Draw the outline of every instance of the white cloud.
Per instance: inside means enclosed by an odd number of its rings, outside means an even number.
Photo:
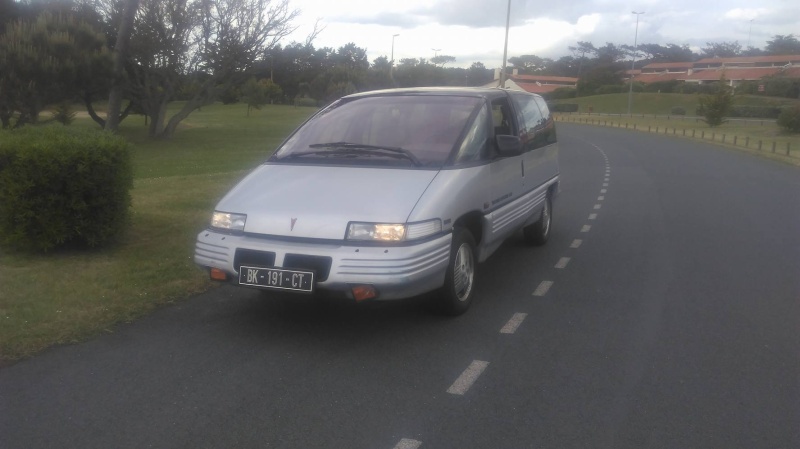
[[[751,20],[756,19],[762,16],[769,14],[769,10],[765,8],[749,9],[736,8],[728,11],[723,15],[724,18],[734,20]]]
[[[689,45],[697,49],[707,42],[738,41],[743,44],[750,38],[753,46],[762,48],[774,35],[798,34],[797,19],[800,15],[800,3],[795,0],[761,0],[754,9],[752,0],[729,0],[725,2],[688,0],[639,0],[633,4],[620,0],[576,0],[549,3],[531,0],[512,0],[512,25],[509,35],[509,57],[527,54],[556,58],[569,54],[568,47],[579,41],[589,41],[599,47],[609,42],[619,45],[633,44],[636,18],[631,12],[632,8],[646,13],[640,16],[638,43]],[[322,18],[325,29],[314,42],[314,46],[337,48],[350,42],[367,49],[370,61],[381,55],[391,55],[392,34],[400,33],[395,42],[395,59],[433,57],[432,48],[441,48],[441,53],[457,57],[454,66],[468,67],[472,62],[481,61],[489,68],[501,65],[505,28],[505,0],[290,0],[293,6],[304,11],[297,23],[299,29],[289,40],[304,41],[317,18]]]

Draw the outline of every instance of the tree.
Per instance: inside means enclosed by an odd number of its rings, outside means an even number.
[[[705,95],[699,98],[700,110],[704,117],[704,121],[711,127],[716,127],[727,121],[724,119],[730,111],[733,105],[733,91],[723,74],[718,82],[715,83],[714,92],[708,95]]]
[[[241,88],[242,100],[248,105],[247,112],[248,117],[252,108],[258,110],[269,101],[273,101],[282,95],[282,91],[280,87],[268,79],[263,79],[257,81],[255,77],[250,77]]]
[[[644,61],[655,62],[689,62],[694,60],[695,56],[687,44],[682,46],[674,44],[669,44],[665,45],[644,43],[638,45],[638,52],[645,55],[638,57]],[[623,45],[621,46],[629,55],[633,53],[634,47],[630,45]]]
[[[772,40],[768,41],[765,50],[766,53],[770,55],[781,55],[800,54],[800,41],[792,34],[787,35],[775,35]]]
[[[438,55],[431,58],[431,61],[434,65],[443,67],[444,65],[448,63],[455,62],[456,60],[457,59],[453,56],[447,55]]]
[[[73,16],[65,14],[55,14],[45,11],[33,20],[21,19],[8,25],[5,32],[0,38],[0,67],[4,67],[0,75],[0,120],[4,128],[11,127],[12,115],[16,111],[16,120],[13,126],[18,127],[37,121],[39,113],[46,105],[74,99],[83,91],[92,88],[92,84],[97,77],[101,79],[107,74],[110,67],[110,55],[105,45],[105,36],[89,25]]]
[[[195,110],[212,101],[218,93],[242,82],[260,59],[281,39],[293,31],[291,23],[300,12],[289,8],[289,0],[150,0],[142,0],[130,44],[129,71],[131,94],[134,100],[147,116],[151,118],[149,133],[151,137],[169,138],[180,123]],[[189,74],[203,74],[203,79],[196,92],[177,113],[167,119],[167,104],[176,98]]]
[[[517,57],[512,57],[507,60],[511,63],[513,67],[518,69],[522,74],[529,74],[540,73],[547,70],[548,66],[553,62],[551,59],[539,57],[535,55],[524,55]]]
[[[124,86],[125,62],[127,58],[130,39],[132,33],[135,16],[139,6],[139,0],[125,0],[119,27],[113,51],[113,66],[112,68],[113,76],[109,93],[107,112],[107,118],[105,122],[100,121],[105,130],[116,131],[122,118],[120,114]],[[87,109],[91,116],[93,112],[90,99],[86,98]],[[125,115],[130,111],[132,103],[129,103],[129,107],[126,110]],[[93,118],[98,121],[96,114],[93,114]]]
[[[594,67],[586,71],[579,79],[577,85],[577,92],[579,96],[594,95],[597,89],[603,86],[612,85],[622,85],[622,79],[620,74],[622,67],[618,64],[602,64]]]
[[[597,48],[595,53],[598,61],[601,64],[611,64],[615,63],[624,59],[626,54],[623,48],[619,47],[612,43],[608,42],[605,46]]]
[[[473,62],[467,71],[467,85],[474,86],[479,86],[484,85],[492,81],[493,77],[492,70],[486,68],[484,64],[480,62]]]
[[[704,58],[727,58],[739,56],[742,50],[741,46],[737,40],[733,42],[721,42],[719,43],[707,42],[705,47],[702,50]]]

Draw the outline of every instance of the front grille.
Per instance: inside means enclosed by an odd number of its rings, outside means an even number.
[[[320,282],[324,282],[328,277],[332,262],[332,258],[330,257],[293,254],[286,254],[284,260],[283,267],[289,269],[298,269],[311,271],[315,272],[316,281]]]
[[[273,267],[275,263],[275,252],[268,252],[245,249],[237,249],[234,258],[234,269],[238,272],[241,265],[263,267]]]

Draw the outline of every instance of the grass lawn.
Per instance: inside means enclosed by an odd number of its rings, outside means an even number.
[[[192,261],[195,235],[205,227],[215,203],[245,173],[267,157],[289,132],[314,112],[315,108],[297,108],[290,106],[267,106],[247,117],[245,105],[213,105],[189,115],[173,138],[168,140],[148,139],[142,118],[134,115],[123,122],[120,133],[132,142],[135,170],[131,224],[120,244],[100,251],[56,253],[42,256],[0,252],[0,364],[31,355],[53,344],[76,342],[109,329],[117,322],[131,320],[161,305],[210,288],[211,284]],[[90,119],[78,118],[72,126],[96,127]]]

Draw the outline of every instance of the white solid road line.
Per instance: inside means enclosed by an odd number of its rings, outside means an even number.
[[[548,292],[549,288],[553,285],[553,281],[542,281],[533,293],[532,295],[535,296],[543,296]]]
[[[411,439],[403,438],[395,445],[393,449],[417,449],[421,446],[422,442],[415,440]]]
[[[570,248],[578,248],[582,244],[582,240],[580,239],[576,239],[571,243]]]
[[[474,360],[470,365],[449,388],[447,392],[451,394],[462,395],[466,393],[489,364],[489,362],[477,360]]]
[[[500,333],[507,334],[513,334],[521,324],[526,317],[527,317],[527,313],[515,313],[509,321],[501,328]]]
[[[560,269],[566,268],[567,264],[569,263],[570,259],[569,257],[562,257],[557,263],[555,266],[555,268]]]

